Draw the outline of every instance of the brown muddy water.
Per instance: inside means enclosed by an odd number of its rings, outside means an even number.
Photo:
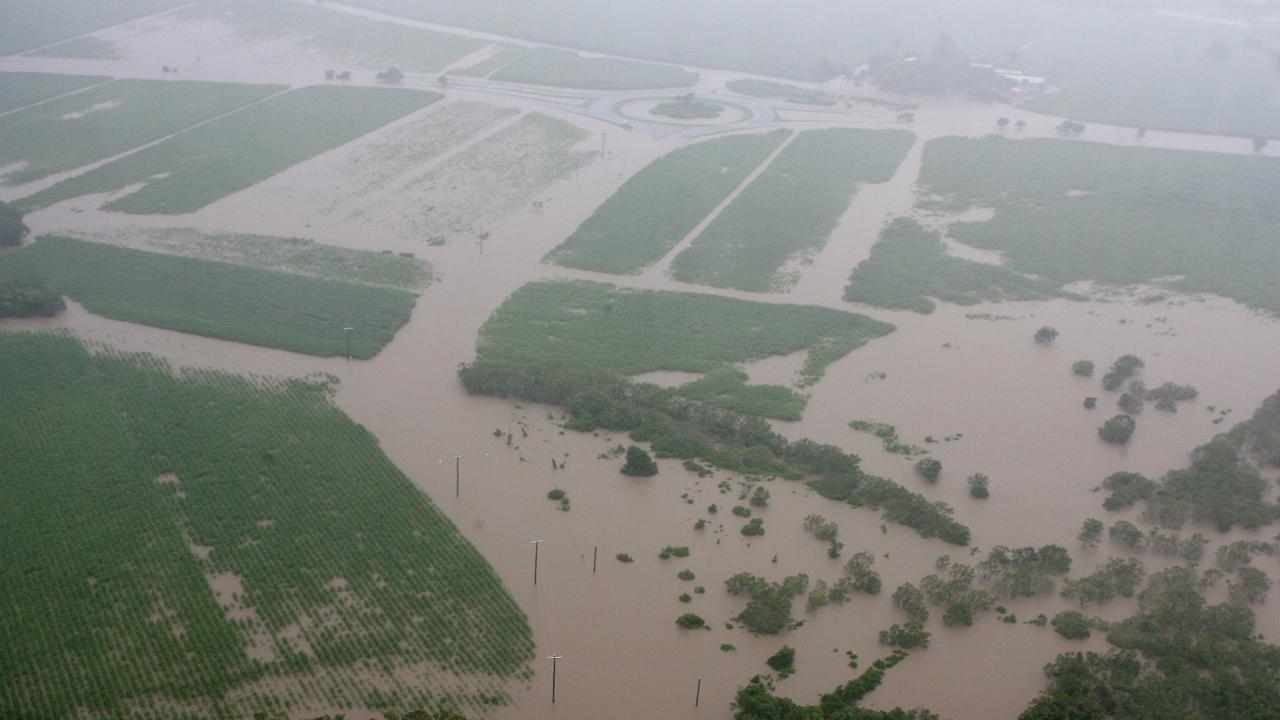
[[[853,676],[845,652],[858,653],[862,668],[888,651],[877,643],[878,631],[905,620],[887,598],[899,584],[929,575],[939,554],[974,563],[967,551],[880,521],[876,513],[828,501],[791,482],[771,481],[764,537],[745,539],[733,514],[742,479],[723,473],[702,480],[668,460],[654,479],[632,479],[619,474],[620,459],[599,457],[626,438],[560,431],[560,409],[467,396],[456,379],[457,364],[471,360],[478,328],[507,295],[529,280],[551,277],[589,278],[634,287],[692,290],[655,270],[638,277],[605,276],[543,265],[539,261],[636,170],[683,141],[645,138],[529,100],[450,90],[450,102],[481,102],[554,115],[590,133],[578,149],[604,152],[589,164],[537,193],[547,201],[487,222],[488,239],[453,235],[439,248],[355,213],[326,214],[316,203],[290,202],[313,189],[342,194],[349,186],[337,170],[414,118],[315,159],[187,217],[135,217],[99,212],[91,199],[73,200],[30,216],[35,232],[170,226],[300,236],[353,248],[413,252],[433,262],[441,278],[424,293],[411,320],[380,355],[368,362],[313,358],[101,319],[75,305],[55,320],[0,322],[0,328],[65,327],[90,340],[168,358],[177,365],[221,368],[248,374],[332,373],[342,381],[336,402],[377,436],[390,458],[445,511],[495,568],[531,620],[538,648],[533,681],[510,686],[515,705],[495,711],[498,719],[728,718],[732,696],[784,642],[797,649],[797,673],[779,691],[806,703]],[[838,229],[789,294],[769,296],[696,288],[728,296],[856,309],[897,324],[898,329],[830,366],[799,423],[774,423],[783,434],[833,443],[861,455],[866,468],[955,507],[957,517],[973,529],[975,547],[1056,543],[1072,548],[1079,575],[1123,550],[1078,550],[1074,537],[1085,517],[1107,518],[1093,489],[1110,472],[1124,469],[1156,475],[1185,463],[1190,450],[1248,414],[1280,384],[1280,323],[1224,300],[1175,298],[1151,305],[1133,300],[941,306],[930,316],[853,307],[839,301],[850,269],[866,257],[884,220],[911,209],[922,143],[932,136],[988,133],[999,114],[1030,118],[1027,134],[1050,135],[1056,119],[964,103],[940,103],[917,109],[917,143],[889,183],[864,187]],[[1083,644],[1064,641],[1047,628],[1002,624],[989,612],[968,630],[945,629],[934,612],[931,648],[913,652],[869,699],[874,707],[925,706],[955,720],[1012,718],[1043,685],[1042,666],[1061,651],[1106,647],[1099,636]],[[800,572],[831,582],[843,576],[842,564],[800,526],[811,512],[838,522],[846,557],[860,550],[872,551],[886,591],[817,610],[799,630],[763,639],[724,625],[744,604],[723,592],[723,580],[743,569],[775,580]],[[1100,443],[1094,429],[1115,411],[1113,395],[1070,372],[1071,361],[1088,357],[1104,367],[1126,351],[1145,358],[1148,386],[1168,380],[1197,385],[1201,397],[1172,415],[1147,409],[1129,446],[1117,448]],[[941,482],[930,487],[913,476],[909,460],[882,452],[877,438],[847,428],[853,418],[893,423],[904,441],[928,447],[945,465]],[[777,358],[748,367],[754,379],[781,382],[793,377],[797,358]],[[1069,607],[1062,599],[1033,598],[1003,603],[1023,620]],[[992,495],[986,502],[969,499],[963,478],[976,471],[990,475]],[[673,622],[682,612],[696,612],[712,623],[711,631],[680,631]],[[848,124],[822,115],[824,123],[892,127],[886,116],[850,115]],[[1031,342],[1034,329],[1049,324],[1062,333],[1052,347]],[[1280,616],[1261,611],[1260,628],[1272,641],[1280,637]],[[556,704],[550,704],[550,655],[561,655]],[[572,510],[561,513],[545,494],[556,487],[567,490]],[[688,545],[690,558],[657,559],[665,545]],[[1095,612],[1116,619],[1135,609],[1117,601]],[[1207,404],[1234,410],[1225,424],[1214,425]],[[454,498],[454,456],[461,456],[461,497]],[[534,539],[540,539],[538,583],[533,585]],[[1080,407],[1087,394],[1100,397],[1098,410]],[[495,429],[515,434],[512,446],[494,436]],[[685,567],[697,574],[690,583],[675,577]],[[693,707],[698,677],[702,678],[701,707]],[[630,565],[614,559],[622,551],[636,558]],[[1223,149],[1237,139],[1207,139]]]

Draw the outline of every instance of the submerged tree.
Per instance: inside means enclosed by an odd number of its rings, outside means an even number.
[[[25,224],[23,214],[16,208],[0,201],[0,246],[18,246],[30,233],[29,227]]]
[[[646,477],[658,474],[658,468],[656,463],[648,452],[638,446],[632,445],[626,450],[626,462],[620,470],[624,475]]]

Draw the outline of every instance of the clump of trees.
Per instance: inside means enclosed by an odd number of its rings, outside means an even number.
[[[1043,326],[1037,330],[1034,336],[1035,342],[1042,344],[1051,344],[1057,339],[1059,332],[1053,326]]]
[[[750,503],[753,507],[762,508],[767,507],[770,496],[769,490],[762,486],[757,486],[752,494],[750,498]]]
[[[1059,136],[1064,137],[1073,138],[1078,137],[1084,133],[1087,128],[1085,124],[1074,120],[1064,120],[1058,125],[1056,129]]]
[[[971,588],[977,574],[972,567],[959,563],[951,563],[948,557],[944,562],[939,561],[939,569],[943,574],[931,574],[920,581],[920,589],[931,605],[944,606],[943,621],[946,626],[971,626],[977,613],[991,608],[992,602],[991,594],[986,591]]]
[[[843,544],[837,540],[838,532],[838,524],[830,522],[820,515],[812,514],[805,517],[803,522],[805,530],[813,533],[815,537],[821,541],[829,543],[828,556],[834,559],[839,556],[843,548]]]
[[[819,705],[800,705],[788,698],[776,696],[774,681],[768,676],[757,676],[739,690],[732,705],[735,720],[939,720],[939,716],[926,710],[876,710],[858,707],[858,703],[881,684],[886,673],[908,655],[903,650],[897,650],[888,657],[877,659],[858,677],[822,696]]]
[[[1136,421],[1129,415],[1121,414],[1113,417],[1105,422],[1098,430],[1099,437],[1104,441],[1111,444],[1124,444],[1129,441],[1136,427]]]
[[[853,554],[845,565],[845,569],[849,573],[851,582],[849,586],[849,590],[875,595],[880,592],[882,585],[881,577],[872,567],[874,563],[874,557],[869,552],[863,551]]]
[[[1101,540],[1104,529],[1104,524],[1099,520],[1095,518],[1088,518],[1083,522],[1082,527],[1077,537],[1083,547],[1092,549],[1097,547]]]
[[[1138,473],[1121,471],[1109,475],[1103,482],[1103,487],[1112,493],[1103,501],[1104,508],[1109,511],[1116,511],[1130,507],[1140,500],[1145,500],[1153,494],[1156,488],[1155,482]]]
[[[1198,397],[1198,391],[1194,386],[1177,384],[1172,382],[1166,382],[1156,388],[1145,391],[1144,398],[1149,401],[1154,401],[1156,409],[1169,412],[1177,412],[1177,402],[1189,401]]]
[[[1103,376],[1103,385],[1105,390],[1112,391],[1118,390],[1124,383],[1135,375],[1145,365],[1144,361],[1132,354],[1125,354],[1116,360],[1109,371]]]
[[[949,34],[942,34],[938,38],[932,53],[927,55],[909,51],[899,51],[875,55],[869,59],[867,72],[874,83],[882,89],[905,94],[939,95],[964,93],[976,99],[987,100],[997,99],[1000,89],[1013,86],[1013,82],[996,74],[992,68],[975,65],[960,50]]]
[[[620,471],[624,475],[640,477],[655,476],[658,472],[657,464],[649,453],[639,446],[633,445],[626,450],[626,461]]]
[[[1074,374],[1084,377],[1090,377],[1093,375],[1095,368],[1095,362],[1088,360],[1080,360],[1072,363],[1072,370]]]
[[[389,84],[397,84],[403,81],[405,77],[404,73],[396,67],[391,67],[376,74],[375,78],[379,81]]]
[[[24,221],[24,216],[15,206],[0,202],[0,246],[19,246],[31,231]]]
[[[1136,551],[1142,551],[1146,549],[1146,535],[1132,523],[1128,521],[1121,520],[1113,524],[1109,531],[1109,536],[1112,541]]]
[[[794,649],[785,645],[778,651],[767,659],[766,664],[778,674],[780,679],[785,679],[794,673],[794,664],[796,653]]]
[[[1077,579],[1065,580],[1061,595],[1066,598],[1077,599],[1082,607],[1092,603],[1105,603],[1118,596],[1132,598],[1138,590],[1146,576],[1146,568],[1142,561],[1134,558],[1111,558],[1105,565],[1089,575]]]
[[[659,559],[667,559],[671,557],[675,557],[684,558],[690,556],[690,549],[686,546],[666,546],[658,555]]]
[[[905,611],[912,622],[922,623],[928,620],[929,611],[925,601],[925,597],[921,590],[911,583],[904,583],[897,588],[892,596],[894,605]]]
[[[967,479],[970,496],[976,499],[985,499],[989,497],[989,478],[985,475],[981,473],[976,473]]]
[[[765,534],[765,530],[762,518],[752,518],[740,529],[740,533],[745,536],[761,536]]]
[[[686,629],[700,629],[708,626],[706,621],[700,616],[695,613],[684,613],[677,618],[676,623],[679,627]]]
[[[772,583],[763,578],[742,571],[725,581],[725,587],[731,595],[749,597],[748,605],[735,619],[756,634],[775,634],[791,627],[793,623],[791,611],[792,599],[806,591],[809,584],[808,576],[803,574],[787,577],[780,583]]]
[[[65,302],[60,294],[50,289],[39,278],[24,276],[12,276],[0,274],[0,318],[45,317],[52,317],[65,310]]]
[[[926,458],[917,462],[914,466],[915,472],[928,481],[935,484],[939,479],[942,468],[942,462],[933,458]]]
[[[1012,549],[1002,545],[994,548],[989,552],[988,557],[977,566],[983,580],[990,583],[995,595],[1008,597],[1031,596],[1053,592],[1056,586],[1053,576],[1067,574],[1070,570],[1072,561],[1069,552],[1063,547],[1056,545],[1046,545],[1039,548],[1027,547]]]
[[[1146,501],[1143,518],[1167,529],[1179,529],[1189,519],[1211,525],[1224,533],[1237,525],[1249,528],[1261,527],[1280,518],[1280,507],[1263,499],[1269,483],[1254,468],[1242,459],[1237,451],[1226,439],[1219,437],[1193,451],[1191,467],[1168,472]]]
[[[879,642],[884,645],[904,649],[927,648],[932,634],[925,630],[921,622],[909,621],[902,625],[894,624],[879,633]]]
[[[1077,610],[1068,610],[1057,613],[1051,621],[1051,625],[1058,634],[1067,639],[1085,639],[1091,636],[1089,619]]]

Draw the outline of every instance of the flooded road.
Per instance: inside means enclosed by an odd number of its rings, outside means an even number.
[[[300,236],[345,247],[415,253],[433,263],[439,275],[393,342],[372,361],[320,359],[104,320],[75,305],[54,321],[0,321],[0,329],[61,327],[108,346],[153,353],[180,366],[214,367],[247,374],[331,374],[342,380],[337,404],[376,435],[388,456],[444,510],[494,567],[531,620],[538,648],[531,682],[511,684],[514,705],[494,712],[498,719],[728,718],[732,696],[784,642],[797,650],[797,673],[779,691],[809,703],[888,653],[877,632],[905,619],[887,598],[898,585],[932,573],[939,554],[974,563],[967,551],[882,522],[876,513],[823,499],[799,484],[771,481],[764,537],[745,538],[729,509],[740,501],[740,478],[723,472],[702,480],[668,460],[654,479],[628,478],[617,472],[622,460],[604,455],[626,438],[560,431],[561,409],[467,396],[456,378],[457,365],[472,360],[478,328],[507,295],[530,280],[557,277],[588,278],[629,287],[690,290],[771,302],[801,302],[864,312],[899,328],[828,367],[799,423],[773,423],[785,436],[833,443],[862,456],[864,467],[955,508],[957,519],[972,527],[975,547],[1056,543],[1072,549],[1077,576],[1123,551],[1111,545],[1082,552],[1074,538],[1085,517],[1110,518],[1092,488],[1116,469],[1156,475],[1185,464],[1188,451],[1250,414],[1280,383],[1280,323],[1222,299],[1199,300],[1011,303],[961,307],[942,304],[931,316],[854,307],[839,300],[849,271],[869,253],[883,222],[912,208],[923,143],[936,136],[988,134],[999,114],[1028,120],[1026,136],[1051,136],[1058,120],[1008,108],[945,102],[923,104],[911,125],[898,125],[890,113],[793,116],[779,126],[905,127],[917,141],[890,182],[863,187],[835,234],[789,294],[764,296],[675,283],[659,267],[639,277],[618,277],[557,268],[539,262],[635,171],[688,140],[636,134],[536,100],[454,89],[447,103],[478,102],[549,114],[587,131],[577,150],[602,151],[592,162],[538,192],[545,201],[486,223],[488,238],[457,234],[438,247],[366,215],[327,212],[311,191],[343,196],[350,178],[339,170],[416,119],[412,118],[305,163],[187,217],[140,217],[98,212],[94,198],[69,201],[29,217],[34,233],[175,226]],[[1051,629],[1001,623],[989,612],[971,629],[944,629],[934,611],[932,647],[912,654],[868,700],[876,708],[926,706],[954,720],[1012,718],[1044,684],[1041,668],[1061,651],[1106,648],[1100,636],[1083,643],[1063,641]],[[873,553],[886,590],[805,616],[801,629],[771,638],[724,626],[744,605],[722,589],[725,578],[744,570],[776,580],[800,572],[831,582],[843,577],[842,560],[863,549]],[[1129,446],[1099,443],[1095,428],[1116,411],[1114,395],[1069,370],[1073,360],[1093,359],[1101,369],[1126,351],[1144,358],[1147,385],[1170,381],[1196,385],[1201,396],[1173,415],[1147,409]],[[931,487],[913,476],[910,460],[883,452],[877,438],[848,428],[854,418],[892,423],[904,441],[928,447],[944,466],[941,482]],[[1147,144],[1247,153],[1247,141],[1151,132]],[[813,512],[838,523],[845,557],[834,561],[801,524]],[[1004,602],[1022,620],[1072,606],[1057,597]],[[779,358],[749,368],[755,381],[785,381],[794,372],[795,358]],[[315,67],[272,71],[229,65],[224,79],[314,76]],[[30,65],[100,72],[129,64],[31,59]],[[982,502],[969,499],[963,478],[978,471],[990,475],[992,497]],[[711,631],[679,630],[673,620],[694,611],[710,621]],[[1280,639],[1280,613],[1259,612],[1261,632]],[[1062,334],[1052,347],[1031,342],[1040,325],[1054,325]],[[1133,603],[1118,601],[1092,612],[1115,619],[1133,612]],[[1091,126],[1089,139],[1128,143],[1119,130]],[[556,705],[549,703],[551,654],[560,655]],[[568,492],[572,510],[563,513],[545,495],[557,487]],[[666,545],[688,545],[689,558],[657,559]],[[1226,424],[1214,425],[1207,404],[1234,409]],[[533,584],[534,539],[540,539],[538,585]],[[454,457],[461,456],[460,497],[455,497]],[[1094,412],[1080,407],[1088,394],[1101,398]],[[859,655],[862,669],[849,669],[847,650]],[[697,678],[702,678],[701,707],[693,707]],[[686,568],[696,573],[693,582],[675,577]],[[493,434],[511,432],[512,445]]]

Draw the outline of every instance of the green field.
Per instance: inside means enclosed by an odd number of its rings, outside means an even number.
[[[497,44],[491,55],[478,63],[457,69],[454,74],[466,77],[475,77],[484,78],[530,51],[530,49],[524,46],[505,44]]]
[[[0,0],[0,16],[4,21],[0,26],[0,55],[11,55],[183,5],[187,0],[78,0]]]
[[[149,356],[92,355],[67,334],[0,333],[6,371],[0,375],[0,432],[5,439],[0,474],[0,521],[6,532],[0,560],[0,714],[6,718],[117,717],[163,720],[180,717],[245,718],[256,709],[451,703],[466,711],[503,699],[505,679],[526,669],[534,647],[528,622],[487,563],[450,521],[382,455],[375,438],[332,405],[328,382],[252,380],[210,371],[176,372]]]
[[[656,160],[632,177],[567,239],[543,259],[568,267],[620,274],[636,274],[662,259],[744,180],[791,132],[782,130],[767,133],[729,136],[701,142],[678,149]]]
[[[278,42],[283,37],[297,40],[301,49],[316,51],[330,58],[337,65],[380,70],[395,66],[406,72],[438,72],[454,61],[487,45],[488,41],[382,21],[371,20],[352,14],[285,0],[212,0],[186,8],[175,15],[181,19],[228,22],[243,36],[252,41]]]
[[[673,276],[679,281],[760,292],[787,291],[799,279],[799,270],[783,266],[804,261],[822,249],[862,183],[886,182],[893,174],[914,141],[914,134],[898,130],[827,129],[802,131],[749,186],[742,191],[672,263]]]
[[[581,281],[544,281],[531,283],[514,292],[481,328],[477,349],[478,362],[502,365],[549,366],[575,370],[596,370],[627,376],[662,370],[710,374],[687,389],[689,393],[709,403],[773,417],[795,417],[798,397],[785,387],[766,391],[723,373],[736,363],[799,352],[808,352],[801,379],[808,384],[818,380],[827,366],[864,344],[893,330],[893,326],[863,316],[814,306],[765,304],[701,294],[627,290],[604,284]]]
[[[1037,300],[1061,295],[1052,283],[1027,277],[1001,267],[974,262],[949,255],[938,233],[927,230],[913,220],[900,217],[883,230],[869,257],[854,270],[844,294],[844,300],[885,308],[930,313],[936,307],[932,298],[962,305],[998,301]]]
[[[549,48],[536,48],[519,57],[492,75],[491,79],[500,81],[575,88],[619,90],[661,88],[679,88],[693,85],[699,79],[697,74],[672,66],[618,59],[585,57],[573,52]]]
[[[6,112],[20,108],[109,80],[107,77],[18,72],[2,72],[0,76],[0,112]]]
[[[738,79],[727,82],[726,86],[730,91],[744,95],[795,103],[828,106],[833,105],[834,101],[828,94],[822,91],[788,84],[755,79]]]
[[[54,289],[83,304],[88,311],[109,318],[212,337],[324,357],[346,354],[345,327],[351,327],[351,355],[370,359],[386,345],[409,318],[416,300],[412,294],[398,290],[321,279],[48,236],[23,249],[0,257],[0,272],[38,277]]]
[[[939,197],[926,203],[956,210],[988,206],[996,211],[991,221],[952,224],[948,232],[956,241],[1001,252],[1011,270],[1037,275],[1057,285],[1088,279],[1113,286],[1156,281],[1178,291],[1216,293],[1257,308],[1280,313],[1280,251],[1275,228],[1280,225],[1280,161],[1267,158],[1115,146],[1066,141],[941,138],[925,146],[921,188]]]
[[[91,35],[87,35],[59,43],[48,47],[26,53],[27,56],[79,59],[116,60],[124,59],[121,53],[121,49],[113,42]]]
[[[79,93],[0,117],[0,166],[20,162],[19,169],[0,176],[5,184],[20,185],[100,161],[160,139],[198,123],[286,90],[286,86],[179,81],[117,80]]]
[[[59,183],[21,201],[29,210],[87,194],[112,192],[143,181],[146,187],[107,203],[104,209],[137,214],[177,214],[194,212],[226,196],[249,187],[303,161],[344,144],[438,100],[439,94],[386,88],[313,86],[295,90],[191,129],[172,138]]]
[[[364,251],[317,243],[309,239],[230,233],[211,233],[189,228],[131,228],[121,231],[83,234],[82,239],[118,246],[265,269],[311,277],[418,292],[429,286],[433,279],[432,266],[425,260],[393,253]]]

